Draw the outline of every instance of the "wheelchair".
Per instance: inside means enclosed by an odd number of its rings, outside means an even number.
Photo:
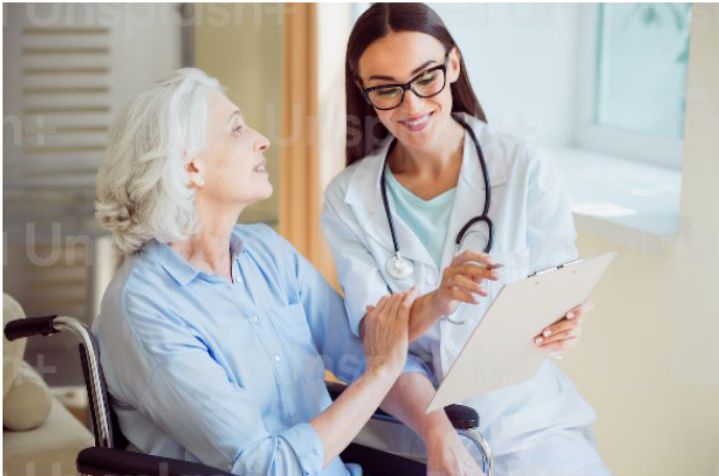
[[[30,317],[11,321],[6,324],[4,332],[8,340],[36,336],[47,336],[60,332],[70,332],[80,341],[79,348],[81,363],[89,401],[92,426],[96,446],[82,450],[75,461],[79,475],[95,476],[232,476],[223,470],[187,461],[145,454],[127,450],[128,442],[120,430],[116,416],[111,406],[99,357],[99,351],[95,340],[87,326],[72,317],[52,315],[40,317]],[[343,462],[360,464],[366,476],[426,476],[426,468],[423,463],[397,455],[358,444],[352,443],[340,455]],[[455,429],[477,446],[483,459],[483,469],[487,476],[493,476],[493,460],[491,450],[483,435],[478,431],[479,417],[474,409],[459,405],[449,405],[445,410]],[[347,387],[341,383],[326,382],[333,401]],[[399,424],[403,423],[378,408],[372,419]]]

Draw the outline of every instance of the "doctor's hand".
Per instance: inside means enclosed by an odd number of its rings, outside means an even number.
[[[439,317],[451,314],[461,302],[475,304],[479,301],[477,296],[485,297],[489,294],[481,285],[484,280],[491,280],[496,281],[498,277],[498,271],[494,267],[502,266],[494,263],[488,254],[468,250],[455,256],[450,265],[443,271],[442,280],[438,288],[434,293],[433,306]]]
[[[540,348],[544,349],[548,349],[559,352],[567,350],[576,346],[582,331],[582,317],[593,309],[593,304],[590,300],[566,312],[564,317],[541,331],[534,339],[535,344]]]
[[[410,291],[386,296],[380,299],[375,307],[368,306],[366,315],[361,322],[361,331],[368,370],[388,371],[399,376],[404,366],[408,351],[408,322],[412,306],[417,296],[417,289],[413,287]]]

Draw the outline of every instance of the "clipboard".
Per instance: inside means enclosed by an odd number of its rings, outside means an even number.
[[[591,292],[617,254],[611,252],[588,259],[576,261],[531,275],[524,279],[507,284],[502,288],[482,319],[473,331],[444,378],[427,408],[428,412],[527,380],[535,374],[550,352],[537,347],[532,341],[539,331],[555,322],[568,311],[587,300]]]

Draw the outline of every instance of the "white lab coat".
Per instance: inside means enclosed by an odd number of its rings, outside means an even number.
[[[471,332],[482,317],[504,282],[522,278],[533,272],[575,259],[577,252],[574,244],[576,235],[568,200],[561,178],[551,161],[537,149],[529,146],[511,136],[499,133],[478,119],[465,115],[465,119],[475,132],[487,162],[492,196],[489,215],[494,224],[494,242],[490,255],[505,266],[500,270],[501,283],[484,282],[490,294],[476,305],[460,305],[453,319],[469,321],[463,325],[455,325],[445,320],[439,320],[430,331],[410,346],[410,352],[424,356],[430,361],[437,381],[441,381]],[[456,233],[469,219],[481,213],[484,200],[484,184],[478,158],[471,138],[465,133],[463,161],[439,269],[420,241],[396,213],[393,217],[401,253],[414,264],[414,275],[403,281],[396,281],[387,274],[386,263],[394,251],[381,196],[379,180],[389,140],[375,153],[350,166],[333,179],[326,192],[322,215],[322,227],[333,252],[351,326],[356,331],[368,305],[372,305],[388,293],[387,284],[394,291],[406,290],[416,283],[421,294],[434,290],[440,282],[441,272],[452,260]],[[593,409],[579,394],[569,379],[551,361],[545,361],[535,376],[527,381],[461,403],[474,407],[480,415],[480,429],[489,440],[495,455],[512,454],[530,446],[548,433],[587,427],[596,419]],[[482,251],[486,243],[486,225],[477,224],[472,228],[479,231],[466,238],[462,248]]]

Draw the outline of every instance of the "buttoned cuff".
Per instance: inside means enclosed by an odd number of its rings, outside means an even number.
[[[299,461],[304,475],[309,476],[319,475],[322,471],[324,456],[324,449],[323,444],[316,430],[308,423],[300,423],[282,432],[280,435],[294,451]]]

